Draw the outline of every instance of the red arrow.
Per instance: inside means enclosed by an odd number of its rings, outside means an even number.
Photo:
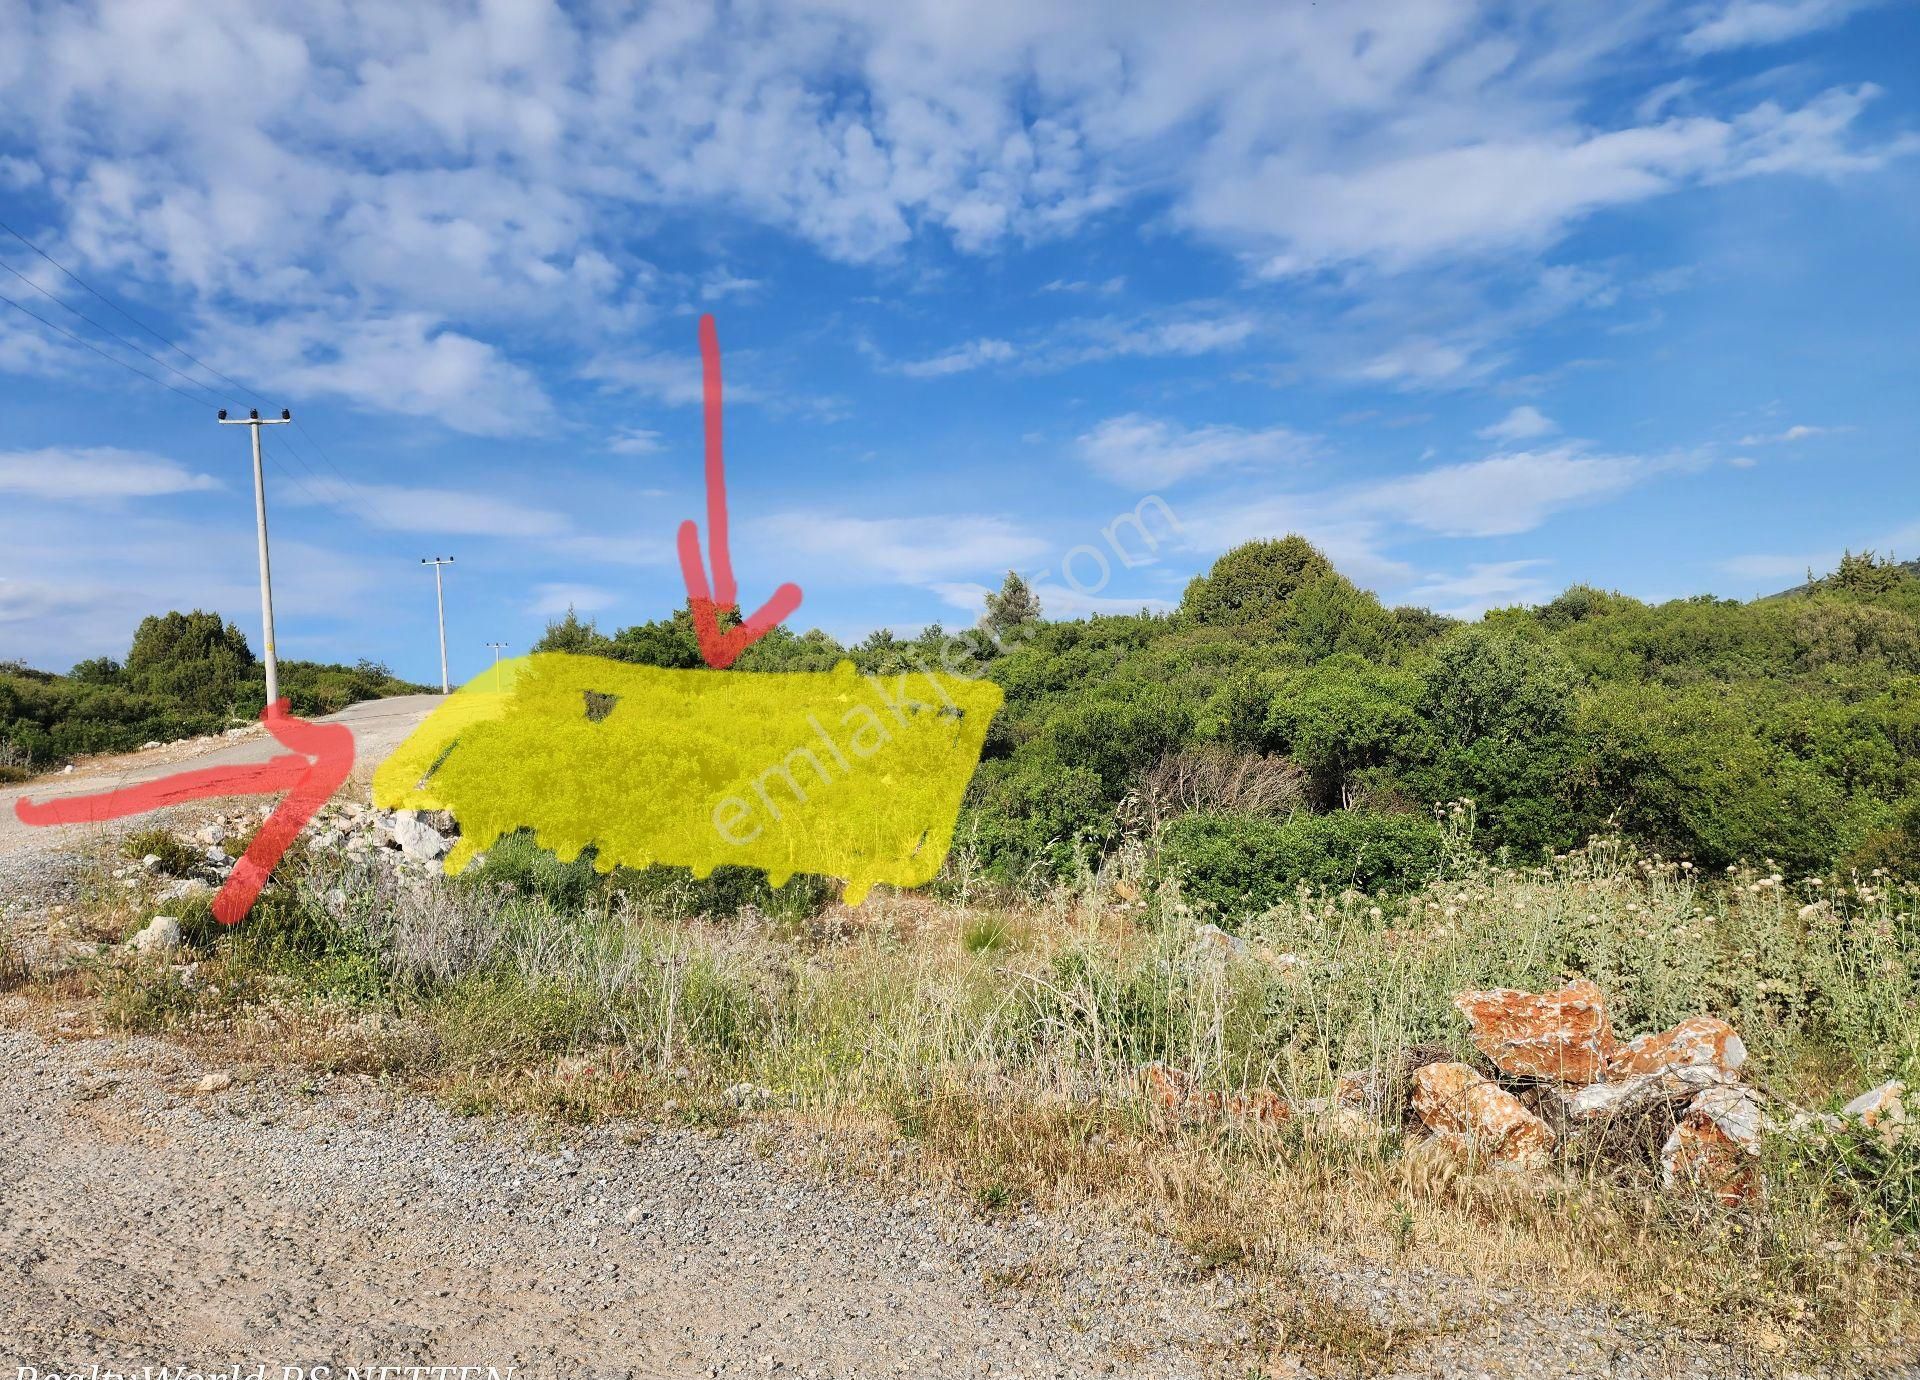
[[[17,799],[14,812],[23,823],[36,826],[91,822],[139,814],[187,801],[230,795],[288,792],[256,834],[216,897],[211,910],[218,921],[229,926],[243,919],[290,843],[351,772],[355,754],[352,731],[341,724],[314,724],[290,716],[284,697],[261,712],[269,732],[293,751],[259,764],[184,772],[144,785],[36,805]]]
[[[678,549],[693,622],[703,659],[713,668],[726,669],[751,645],[790,615],[801,603],[802,592],[796,584],[784,582],[750,618],[724,633],[718,624],[723,611],[737,610],[737,593],[730,558],[722,437],[722,389],[719,347],[714,319],[710,313],[699,318],[699,337],[702,356],[705,435],[705,471],[710,558],[713,569],[713,587],[710,592],[700,555],[697,523],[688,518],[678,530]]]

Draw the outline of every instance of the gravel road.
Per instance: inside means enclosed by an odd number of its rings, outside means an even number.
[[[21,823],[14,812],[15,800],[25,797],[37,802],[68,796],[98,792],[152,781],[179,771],[263,762],[287,750],[256,725],[235,738],[196,738],[133,753],[92,759],[76,765],[74,772],[39,777],[25,784],[0,787],[0,859],[25,853],[43,853],[69,846],[91,826],[32,828]],[[355,740],[355,769],[342,793],[363,794],[373,767],[390,754],[444,697],[428,694],[364,701],[315,722],[347,724]]]
[[[1233,1333],[1206,1286],[1168,1278],[1169,1261],[1031,1218],[1004,1228],[930,1205],[853,1193],[756,1150],[749,1135],[598,1132],[544,1145],[522,1130],[466,1121],[353,1076],[306,1088],[279,1076],[241,1077],[218,1093],[195,1092],[203,1071],[178,1050],[149,1040],[56,1042],[0,1029],[0,1363],[66,1372],[107,1364],[280,1365],[517,1365],[525,1377],[766,1375],[825,1376],[1189,1376],[1204,1369],[1179,1343],[1205,1349]],[[1059,1300],[986,1287],[986,1274],[1065,1247],[1094,1262]]]
[[[9,1027],[26,1004],[0,996],[0,1366],[66,1374],[156,1366],[301,1368],[392,1365],[517,1367],[517,1379],[779,1375],[823,1378],[1313,1376],[1290,1357],[1252,1359],[1233,1277],[1195,1269],[1177,1246],[1095,1218],[1037,1214],[987,1221],[937,1194],[903,1198],[822,1173],[810,1158],[833,1150],[792,1133],[608,1127],[542,1139],[523,1122],[465,1120],[366,1078],[203,1067],[180,1048],[148,1039],[56,1038]],[[1327,1263],[1314,1281],[1324,1296],[1396,1321],[1408,1338],[1380,1373],[1403,1380],[1594,1376],[1617,1380],[1716,1380],[1784,1372],[1596,1308],[1555,1308],[1437,1274]]]

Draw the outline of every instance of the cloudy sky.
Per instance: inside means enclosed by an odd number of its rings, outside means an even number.
[[[214,407],[292,407],[303,425],[267,434],[282,654],[379,659],[420,680],[436,674],[429,554],[450,554],[448,629],[456,679],[481,668],[489,639],[523,649],[569,602],[609,626],[661,616],[682,601],[673,529],[701,509],[697,315],[713,312],[725,351],[735,562],[750,605],[790,578],[806,590],[796,623],[856,639],[872,627],[967,622],[1008,567],[1033,575],[1052,614],[1169,606],[1189,576],[1233,542],[1301,530],[1382,597],[1469,615],[1587,581],[1650,598],[1776,590],[1852,545],[1919,555],[1920,5],[1859,0],[1358,4],[836,0],[774,4],[361,3],[357,0],[0,0],[0,220],[0,361],[0,655],[60,670],[84,655],[121,654],[142,613],[216,607],[258,638],[251,494],[244,432],[214,425]],[[1116,519],[1140,511],[1162,539],[1150,553]]]

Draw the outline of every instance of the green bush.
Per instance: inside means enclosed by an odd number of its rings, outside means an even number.
[[[1423,885],[1439,872],[1443,855],[1442,831],[1435,822],[1422,816],[1354,810],[1318,815],[1298,813],[1284,821],[1227,814],[1195,814],[1176,819],[1162,832],[1160,858],[1164,871],[1178,878],[1185,896],[1230,919],[1257,914],[1288,898],[1301,883],[1375,891],[1406,891]]]
[[[776,889],[758,869],[722,866],[705,878],[695,878],[687,868],[658,865],[640,869],[619,867],[606,874],[599,873],[591,847],[566,863],[539,846],[530,832],[520,832],[500,840],[463,878],[469,886],[509,888],[519,895],[541,898],[557,914],[579,914],[600,908],[618,894],[653,914],[675,917],[729,918],[750,904],[775,919],[802,920],[820,912],[837,894],[831,879],[799,874]]]

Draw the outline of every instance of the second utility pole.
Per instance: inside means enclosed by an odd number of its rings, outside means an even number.
[[[255,492],[263,626],[263,642],[266,688],[266,705],[270,712],[278,700],[277,654],[273,616],[266,512],[262,466],[261,435],[260,428],[265,425],[283,424],[291,420],[290,411],[284,409],[279,419],[262,419],[257,409],[251,410],[248,419],[229,419],[225,409],[220,409],[217,419],[220,424],[248,425],[251,429],[253,482]]]
[[[433,565],[436,579],[436,597],[439,626],[439,639],[443,694],[450,693],[444,619],[444,603],[441,566],[453,563],[454,557],[422,558],[421,563]]]

